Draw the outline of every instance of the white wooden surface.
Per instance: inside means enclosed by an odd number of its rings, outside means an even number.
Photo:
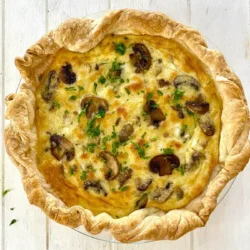
[[[227,250],[250,250],[250,242],[250,165],[238,176],[235,183],[227,196],[212,215],[206,227],[195,231],[174,242],[164,241],[139,245],[121,245],[101,242],[82,235],[68,228],[62,226],[50,220],[37,208],[29,205],[20,181],[19,174],[5,153],[2,140],[3,136],[2,131],[7,122],[2,119],[4,110],[4,102],[3,97],[9,93],[14,92],[20,78],[13,62],[16,55],[23,55],[26,49],[47,31],[54,28],[64,20],[70,17],[79,17],[103,10],[123,8],[132,8],[159,11],[164,12],[173,18],[181,22],[192,25],[213,41],[225,55],[229,63],[242,81],[249,104],[250,102],[250,37],[249,0],[244,0],[115,0],[0,0],[1,21],[0,19],[1,31],[0,89],[1,94],[0,115],[1,119],[0,128],[0,157],[1,161],[0,176],[0,190],[13,189],[4,197],[0,197],[1,206],[0,215],[1,250],[83,250],[116,249],[149,250],[153,248],[161,250],[165,249],[206,250],[214,249]],[[8,225],[12,219],[18,219],[17,223],[11,226]],[[16,207],[12,212],[11,207]]]

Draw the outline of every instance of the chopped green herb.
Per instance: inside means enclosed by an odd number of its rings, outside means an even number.
[[[80,86],[78,86],[79,90],[80,91],[84,90],[84,87]]]
[[[121,144],[119,141],[114,141],[112,144],[112,152],[116,157],[118,153],[118,149]]]
[[[153,93],[151,92],[147,94],[146,99],[148,101],[152,99],[153,95]]]
[[[75,101],[77,98],[77,96],[73,95],[69,97],[69,100]]]
[[[159,90],[157,90],[157,93],[161,96],[163,96],[163,92]]]
[[[12,211],[16,208],[13,207],[9,209],[11,210]]]
[[[80,113],[78,115],[78,123],[80,123],[81,119],[82,116],[86,115],[86,112],[89,105],[91,101],[87,102],[84,106],[84,107]]]
[[[186,111],[188,115],[193,117],[194,121],[194,125],[196,128],[197,122],[197,118],[198,118],[196,113],[195,113],[191,111],[187,108],[185,108]]]
[[[120,54],[123,55],[125,54],[126,50],[126,45],[125,47],[124,43],[120,42],[122,43],[113,43],[115,48],[115,51]]]
[[[2,192],[2,196],[4,197],[5,195],[11,191],[13,190],[11,189],[6,189],[6,190]]]
[[[95,118],[103,118],[105,115],[106,111],[105,110],[101,108],[101,110],[100,108],[98,112],[95,116]]]
[[[93,119],[88,120],[87,124],[86,133],[88,136],[92,138],[92,137],[96,137],[99,136],[101,131],[100,130],[100,125],[96,126],[95,125],[95,118],[91,118]]]
[[[88,165],[87,167],[86,165],[86,171],[89,172],[96,172],[96,168],[95,170],[92,165]]]
[[[121,96],[120,95],[116,95],[115,98],[120,98]]]
[[[104,84],[106,82],[106,78],[102,75],[101,75],[98,81],[99,83]]]
[[[116,60],[118,59],[115,59],[112,64],[111,70],[114,71],[121,70],[121,65],[123,65]]]
[[[94,94],[98,95],[97,94],[97,84],[98,83],[94,82],[94,91],[93,89]]]
[[[147,133],[145,131],[141,137],[143,140],[144,138],[145,137]]]
[[[150,157],[146,157],[145,154],[145,149],[142,147],[137,143],[132,142],[140,157],[140,158],[147,159]]]
[[[182,125],[181,128],[180,132],[180,136],[184,136],[185,135],[188,128],[188,126],[186,125]]]
[[[127,190],[128,188],[128,186],[123,186],[118,189],[122,192],[123,192]]]
[[[94,150],[97,145],[98,144],[92,143],[88,143],[90,144],[87,144],[86,148],[89,152],[94,153]]]
[[[61,107],[60,103],[54,100],[52,103],[51,108],[52,109],[56,108],[59,109],[60,109],[60,105]]]
[[[154,137],[153,139],[152,137],[152,141],[154,141],[158,140],[158,137]]]
[[[69,112],[70,111],[66,110],[64,112],[65,115],[69,114]]]
[[[149,114],[147,112],[143,111],[142,114],[142,116],[147,116]]]
[[[127,94],[130,95],[130,93],[131,93],[129,89],[125,87],[126,88],[124,88]]]
[[[70,172],[69,170],[70,175],[74,175],[76,172],[76,166],[75,165],[70,167]]]
[[[173,148],[163,148],[165,149],[161,149],[165,155],[169,155],[174,153],[174,152]]]
[[[123,167],[121,164],[120,169],[120,171],[123,172],[127,169],[129,168],[127,167]]]
[[[177,172],[178,170],[183,176],[185,173],[184,165],[182,164],[177,168],[176,167]]]
[[[172,99],[174,103],[178,103],[179,101],[183,96],[185,92],[177,88],[178,89],[175,89],[174,93],[172,95]]]
[[[113,83],[119,80],[121,84],[122,83],[124,82],[123,78],[121,81],[121,76],[120,78],[122,68],[121,67],[122,63],[118,63],[116,58],[112,63],[112,65],[109,71],[108,75],[108,79]]]
[[[17,221],[18,220],[14,219],[10,222],[9,226],[10,226],[16,223]]]
[[[126,79],[126,83],[129,83],[131,81],[128,79]]]
[[[84,181],[85,179],[86,181],[87,173],[87,172],[83,170],[81,175],[80,178],[80,179]]]
[[[151,104],[150,102],[150,107],[151,109],[155,109],[159,107],[159,105],[157,104]]]
[[[77,91],[77,89],[73,86],[69,86],[71,87],[66,87],[65,90],[68,91]]]
[[[120,84],[121,84],[125,82],[124,79],[120,78]]]

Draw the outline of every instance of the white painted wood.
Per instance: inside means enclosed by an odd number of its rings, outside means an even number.
[[[11,162],[7,154],[5,154],[4,163],[4,188],[6,189],[10,188],[14,190],[4,197],[3,209],[4,217],[3,229],[5,237],[2,243],[2,250],[10,250],[23,249],[27,250],[42,249],[46,249],[46,240],[45,215],[37,208],[29,204],[21,182],[19,174],[16,168]],[[14,64],[14,58],[18,55],[23,55],[26,49],[41,37],[45,31],[45,2],[42,0],[31,1],[27,0],[18,1],[14,0],[5,1],[4,15],[5,14],[4,26],[5,38],[4,42],[5,46],[4,57],[4,87],[5,95],[15,91],[20,78],[19,74]],[[11,226],[8,225],[12,219],[16,219],[19,221]],[[14,211],[9,210],[11,207],[15,207]]]
[[[224,54],[227,60],[232,68],[241,80],[249,103],[250,103],[250,87],[249,83],[250,79],[250,52],[249,18],[248,11],[249,4],[248,0],[237,1],[231,0],[209,1],[204,1],[192,0],[191,5],[192,9],[191,18],[192,25],[201,31],[205,35],[213,40]],[[250,236],[250,215],[249,211],[250,203],[250,184],[249,180],[250,174],[250,164],[244,172],[239,175],[232,189],[228,195],[216,209],[212,215],[206,227],[195,231],[194,244],[194,249],[200,250],[221,249],[234,250],[232,249],[248,250],[250,243],[249,234]]]

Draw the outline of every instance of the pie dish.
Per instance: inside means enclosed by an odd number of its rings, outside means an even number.
[[[20,171],[25,189],[30,202],[39,207],[51,218],[58,222],[71,227],[83,226],[92,234],[100,233],[104,229],[108,229],[117,240],[124,242],[133,242],[141,240],[177,239],[187,232],[205,225],[217,202],[217,197],[228,181],[235,177],[246,165],[250,156],[249,133],[249,112],[239,78],[228,68],[222,53],[208,49],[201,35],[196,31],[172,20],[163,14],[125,9],[110,12],[99,20],[81,19],[70,19],[45,36],[29,49],[23,58],[16,58],[16,65],[25,81],[19,93],[6,96],[7,113],[5,117],[11,121],[5,132],[5,141],[7,152]]]

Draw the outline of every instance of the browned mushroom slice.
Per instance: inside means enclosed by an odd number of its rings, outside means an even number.
[[[105,179],[110,181],[114,179],[119,175],[120,169],[119,163],[115,157],[115,156],[110,153],[106,151],[101,151],[99,155],[105,162],[107,169],[108,169],[105,174]]]
[[[173,184],[172,183],[168,183],[165,188],[158,188],[154,191],[151,193],[150,197],[153,201],[161,203],[165,202],[172,194],[174,190]]]
[[[183,199],[184,195],[184,194],[183,190],[179,187],[175,187],[175,193],[178,200],[179,200]]]
[[[185,117],[185,115],[183,111],[183,107],[182,106],[177,104],[178,105],[172,106],[171,106],[173,110],[177,111],[178,115],[178,116],[180,119],[184,119]]]
[[[75,155],[75,151],[74,146],[69,140],[62,136],[55,134],[54,134],[50,136],[51,154],[58,160],[61,160],[64,156],[69,161],[73,159]]]
[[[119,134],[119,140],[120,142],[124,142],[128,140],[128,139],[132,134],[134,131],[134,129],[132,125],[131,124],[127,124],[125,125],[124,125]]]
[[[207,117],[203,117],[201,116],[199,120],[199,125],[203,133],[208,136],[213,136],[215,133],[215,127],[213,123],[210,119],[210,118],[206,116]]]
[[[137,190],[142,191],[148,190],[147,189],[150,185],[152,183],[153,179],[147,179],[142,181],[140,177],[139,176],[136,180],[136,186]]]
[[[59,74],[59,78],[63,83],[68,84],[74,84],[72,83],[76,82],[76,76],[75,72],[72,71],[72,65],[68,63],[66,63],[66,64],[62,66],[60,71]]]
[[[164,155],[166,154],[160,154],[162,155],[158,155],[152,158],[149,163],[149,168],[151,172],[160,174],[159,175],[159,176],[170,175],[172,174],[172,170],[179,167],[180,163],[179,159],[176,155],[172,154]]]
[[[136,68],[135,72],[138,73],[140,73],[144,71],[149,69],[152,63],[152,59],[151,55],[149,51],[145,45],[140,43],[136,43],[132,48],[134,53],[130,54],[130,58],[132,63],[135,67]]]
[[[143,108],[146,113],[148,113],[151,119],[151,121],[155,126],[159,126],[159,123],[165,120],[166,118],[164,114],[160,108],[158,106],[154,100],[151,100],[147,101]]]
[[[188,85],[196,90],[199,90],[200,86],[200,84],[194,77],[187,75],[180,75],[176,76],[173,82],[175,87],[177,88],[181,86],[182,85]]]
[[[136,205],[135,204],[136,209],[138,209],[145,208],[148,200],[148,195],[147,194],[143,194],[140,198],[141,199],[137,200]]]
[[[120,172],[118,179],[120,186],[121,187],[130,179],[133,171],[131,171],[133,170],[129,168],[125,168],[123,172]]]
[[[104,194],[102,195],[107,196],[107,192],[101,184],[99,180],[85,180],[83,186],[85,190],[87,190],[91,189],[92,190],[98,194]]]
[[[170,86],[171,84],[171,82],[167,80],[161,79],[159,79],[158,82],[159,87],[161,87]]]
[[[48,77],[46,80],[45,87],[45,88],[41,94],[41,95],[43,99],[43,100],[47,102],[51,100],[54,93],[55,89],[58,85],[58,81],[56,76],[56,72],[53,70],[49,72]]]
[[[194,101],[187,101],[186,104],[187,108],[196,113],[200,114],[204,114],[208,112],[209,110],[209,103],[205,102],[202,96],[203,95],[199,95]]]
[[[86,107],[87,107],[86,112],[86,114],[87,118],[91,118],[95,115],[97,114],[102,110],[106,112],[108,109],[108,103],[105,99],[94,96],[86,96],[88,97],[84,97],[81,102],[81,107],[82,109]]]

